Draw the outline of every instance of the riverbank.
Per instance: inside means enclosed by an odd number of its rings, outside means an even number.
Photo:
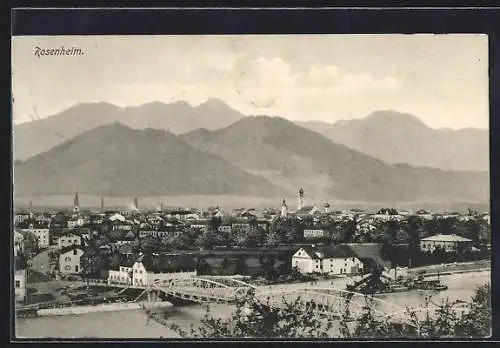
[[[37,311],[37,316],[53,316],[74,315],[78,315],[94,313],[138,310],[142,309],[144,306],[143,304],[136,302],[128,302],[126,303],[121,303],[101,304],[93,306],[92,305],[86,306],[79,306],[59,308],[53,308],[41,309]],[[173,304],[167,301],[162,301],[160,302],[154,302],[148,303],[147,307],[150,309],[163,309],[173,307]]]
[[[466,273],[479,272],[491,270],[491,260],[479,260],[470,262],[442,264],[436,265],[430,265],[412,268],[410,269],[406,267],[402,268],[397,267],[397,274],[401,276],[407,276],[410,270],[412,274],[418,274],[424,277],[430,277],[440,275],[446,275]],[[394,272],[390,272],[389,276],[393,276]]]
[[[163,325],[155,320],[148,320],[144,310],[130,310],[132,311],[120,312],[92,313],[83,315],[53,316],[16,319],[15,332],[17,338],[53,338],[57,340],[90,338],[88,339],[143,339],[180,338],[178,333]],[[411,309],[424,306],[431,295],[432,301],[439,304],[446,299],[450,301],[470,301],[477,287],[490,282],[491,276],[490,272],[476,272],[465,275],[452,275],[443,277],[443,282],[448,285],[448,290],[439,292],[419,291],[413,291],[402,293],[384,294],[379,296],[380,299],[403,308],[407,307]],[[202,317],[206,314],[206,305],[199,305],[174,307],[159,311],[160,318],[167,319],[169,323],[175,323],[188,332],[190,332],[191,325],[198,326]],[[223,304],[209,304],[210,312],[217,318],[228,319],[234,312],[234,306]],[[314,288],[329,287],[342,288],[342,283],[353,280],[346,278],[340,278],[331,285],[329,281],[316,284]],[[310,283],[290,286],[282,285],[283,289],[313,287]]]

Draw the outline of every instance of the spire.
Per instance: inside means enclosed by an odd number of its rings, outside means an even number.
[[[76,214],[79,210],[79,201],[78,194],[79,193],[75,192],[74,201],[74,212],[76,212]]]
[[[288,214],[286,202],[284,198],[282,202],[281,213],[281,217],[283,218],[287,217],[287,212]]]
[[[298,210],[302,209],[304,205],[304,191],[302,187],[299,190],[298,206]]]
[[[101,196],[101,208],[103,211],[104,207],[104,198],[105,197]]]

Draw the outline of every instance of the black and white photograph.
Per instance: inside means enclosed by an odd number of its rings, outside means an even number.
[[[25,339],[202,339],[369,340],[486,338],[491,336],[491,258],[488,36],[483,34],[268,34],[264,35],[124,35],[12,36],[12,161],[13,199],[11,288],[15,302],[15,337]]]

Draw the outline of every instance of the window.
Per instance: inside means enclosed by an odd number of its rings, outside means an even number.
[[[73,255],[77,255],[77,249],[74,249],[73,251]]]
[[[68,257],[65,257],[64,261],[66,262],[70,262],[71,261],[71,257],[67,256]]]
[[[20,280],[16,280],[15,282],[15,286],[16,288],[20,288]]]
[[[67,271],[70,271],[71,270],[71,266],[70,265],[66,265],[64,269]]]
[[[352,261],[355,262],[355,258],[352,258]]]
[[[79,266],[77,265],[75,265],[75,272],[79,272]]]

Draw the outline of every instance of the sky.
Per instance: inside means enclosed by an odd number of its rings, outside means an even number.
[[[138,105],[154,101],[169,102],[184,100],[195,106],[210,98],[220,98],[232,107],[248,115],[272,115],[300,121],[315,120],[333,123],[339,120],[364,118],[374,111],[389,109],[414,115],[432,128],[489,128],[488,85],[488,40],[486,35],[473,34],[433,35],[261,35],[229,36],[84,36],[12,37],[12,61],[13,123],[17,124],[53,115],[77,103],[106,101],[122,107]],[[81,48],[83,55],[59,56],[37,56],[37,49],[61,48]]]

